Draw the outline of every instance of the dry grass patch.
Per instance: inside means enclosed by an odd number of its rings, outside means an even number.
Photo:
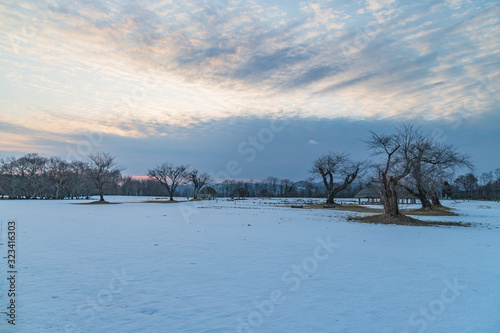
[[[336,204],[332,206],[324,204],[316,204],[314,205],[310,205],[304,206],[304,208],[317,209],[323,209],[343,211],[347,211],[361,213],[370,213],[379,214],[384,212],[382,208],[373,208],[355,204],[348,205]],[[401,212],[406,215],[429,216],[459,216],[448,207],[438,207],[430,210],[418,209],[401,209]]]
[[[122,204],[120,203],[111,202],[105,201],[92,201],[94,202],[82,203],[73,203],[71,204],[80,205],[99,205],[116,204]]]
[[[304,208],[315,209],[326,209],[330,210],[347,211],[363,213],[379,213],[383,212],[383,209],[364,207],[366,206],[356,205],[357,204],[348,205],[336,204],[332,206],[331,205],[327,205],[323,203],[323,204],[308,205],[304,206]]]
[[[187,201],[179,201],[173,200],[175,201],[167,200],[151,200],[147,201],[144,201],[144,203],[156,203],[171,204],[176,203],[189,202]]]
[[[453,222],[431,221],[423,221],[404,215],[397,217],[392,217],[381,214],[377,215],[365,216],[349,216],[348,219],[349,221],[365,223],[380,224],[400,225],[409,226],[451,226],[470,227],[473,225],[471,223],[459,222]]]
[[[405,214],[409,215],[428,216],[460,216],[454,212],[450,209],[450,208],[442,206],[444,207],[435,207],[429,210],[419,209],[408,209],[402,210]]]

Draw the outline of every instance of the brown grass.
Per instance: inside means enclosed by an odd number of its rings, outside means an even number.
[[[147,201],[144,201],[144,203],[154,203],[171,204],[184,202],[188,202],[184,200],[183,201],[179,201],[173,200],[175,201],[167,200],[151,200]]]
[[[383,212],[383,209],[379,209],[366,207],[359,205],[351,204],[353,205],[347,205],[335,204],[334,207],[329,207],[325,208],[326,204],[321,203],[323,204],[308,205],[304,206],[304,208],[315,209],[325,209],[330,210],[347,211],[363,213],[379,213]]]
[[[459,215],[452,211],[450,208],[442,206],[443,207],[435,207],[429,210],[419,209],[411,209],[401,210],[407,215],[430,216],[459,216]]]
[[[78,205],[98,205],[115,204],[122,204],[120,203],[111,202],[105,201],[92,201],[94,202],[82,203],[73,203],[71,204]]]
[[[404,215],[397,217],[391,217],[381,214],[377,215],[367,216],[349,216],[348,219],[349,221],[365,223],[380,224],[400,225],[409,226],[451,226],[470,227],[473,225],[471,223],[459,222],[452,222],[430,221],[423,221]]]
[[[347,211],[361,213],[369,213],[380,214],[384,212],[382,208],[372,208],[360,205],[353,204],[349,205],[335,204],[334,207],[326,207],[326,204],[317,204],[315,205],[310,205],[304,206],[304,208],[315,209],[323,209],[343,211]],[[400,211],[406,215],[429,216],[458,216],[458,214],[454,213],[450,208],[442,206],[444,207],[437,207],[430,210],[416,209],[403,209]]]

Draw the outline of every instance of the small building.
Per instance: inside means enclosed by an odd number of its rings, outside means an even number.
[[[358,203],[361,204],[379,204],[381,203],[380,199],[380,195],[378,191],[372,186],[367,186],[358,192],[355,196],[355,198],[358,198]],[[362,199],[366,200],[362,202]]]
[[[400,204],[405,204],[403,203],[410,204],[415,204],[417,199],[417,197],[416,197],[405,189],[400,187],[398,190],[398,200]]]
[[[369,185],[358,192],[355,196],[355,198],[358,198],[358,204],[381,204],[381,200],[380,191],[373,186]],[[405,189],[400,187],[398,191],[398,200],[400,204],[415,204],[417,198]],[[365,199],[365,201],[361,200]]]
[[[198,194],[198,198],[200,199],[211,200],[217,197],[218,193],[215,189],[209,186],[205,186]]]

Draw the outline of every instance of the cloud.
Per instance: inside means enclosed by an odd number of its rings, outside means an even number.
[[[370,11],[378,11],[382,9],[386,9],[391,6],[397,1],[395,0],[367,0],[366,2],[367,4],[366,9]]]
[[[308,141],[308,144],[315,145],[316,145],[320,144],[316,141],[312,139]]]
[[[219,0],[173,1],[66,1],[45,6],[27,1],[2,6],[0,25],[8,43],[1,44],[0,72],[9,79],[1,96],[2,121],[32,131],[39,129],[55,135],[68,135],[93,130],[112,135],[141,138],[166,136],[180,128],[207,128],[225,119],[271,117],[285,110],[301,118],[351,119],[410,118],[414,117],[451,118],[458,114],[470,116],[499,110],[493,87],[500,81],[499,7],[486,2],[449,1],[448,5],[438,1],[430,3],[383,1],[360,2],[364,7],[339,1],[272,4],[261,1]]]

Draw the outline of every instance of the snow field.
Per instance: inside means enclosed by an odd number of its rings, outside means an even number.
[[[484,224],[473,228],[445,227],[414,227],[364,224],[345,221],[350,212],[283,208],[280,200],[262,199],[165,204],[140,202],[151,198],[109,197],[108,201],[123,202],[116,205],[73,205],[85,201],[0,201],[0,209],[3,228],[0,269],[2,276],[6,274],[5,226],[8,220],[15,219],[18,227],[17,249],[19,257],[17,325],[13,328],[0,316],[0,332],[498,332],[500,328],[500,268],[498,256],[500,245],[500,204],[492,202],[444,202],[462,215],[455,217],[418,217],[427,220],[462,221]],[[7,299],[7,279],[0,281],[0,302],[4,310]]]

